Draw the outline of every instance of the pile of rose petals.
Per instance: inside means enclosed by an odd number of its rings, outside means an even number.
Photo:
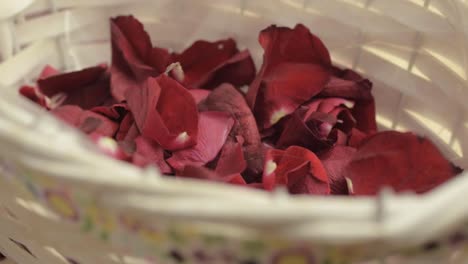
[[[352,70],[335,67],[324,44],[304,26],[299,24],[294,29],[271,26],[260,32],[259,42],[264,51],[262,67],[257,71],[248,50],[239,50],[233,38],[212,42],[199,40],[180,53],[153,46],[141,23],[131,16],[121,16],[111,20],[112,60],[111,66],[101,65],[63,74],[50,67],[46,67],[37,81],[37,87],[22,86],[20,93],[48,110],[54,115],[87,134],[106,154],[139,166],[155,165],[166,175],[204,179],[271,190],[281,186],[293,194],[336,194],[373,195],[386,185],[397,191],[426,192],[458,174],[462,171],[444,158],[436,147],[427,139],[413,134],[392,131],[377,132],[374,99],[371,93],[372,83]],[[244,86],[250,86],[246,93],[242,92]]]

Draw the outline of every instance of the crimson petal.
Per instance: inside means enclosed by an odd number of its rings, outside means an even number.
[[[334,194],[344,195],[348,193],[347,185],[344,173],[344,169],[353,157],[357,149],[351,147],[343,146],[336,146],[325,153],[323,153],[319,156],[330,180],[330,185],[331,193]]]
[[[221,175],[205,167],[188,165],[183,168],[183,170],[179,172],[178,176],[190,178],[200,179],[214,181],[229,183],[237,185],[246,185],[246,183],[240,174],[234,174],[225,176],[221,176]]]
[[[20,86],[19,92],[20,94],[28,99],[33,102],[45,108],[47,108],[47,104],[46,97],[42,94],[40,92],[36,87],[30,86],[22,86],[21,88]]]
[[[239,52],[234,39],[228,39],[211,42],[201,40],[194,43],[188,48],[180,54],[173,54],[172,62],[180,62],[184,73],[183,83],[188,86],[210,89],[217,87],[220,84],[226,82],[238,86],[249,84],[255,76],[255,67],[252,59],[248,51]]]
[[[356,119],[356,128],[365,133],[373,133],[377,131],[377,126],[375,116],[375,102],[371,92],[372,84],[369,80],[365,79],[355,72],[351,70],[342,70],[335,68],[335,75],[326,86],[324,90],[318,95],[321,97],[342,97],[354,101],[355,104],[351,112],[352,116]]]
[[[243,152],[243,138],[239,141],[231,139],[228,139],[222,148],[220,156],[218,161],[216,167],[215,171],[221,175],[240,174],[246,169],[247,165]]]
[[[45,96],[52,97],[59,94],[64,94],[65,98],[64,105],[76,105],[84,109],[89,109],[93,107],[101,105],[109,96],[109,77],[107,74],[107,69],[101,66],[97,66],[78,71],[57,75],[51,76],[47,78],[38,80],[39,89]]]
[[[152,140],[139,136],[134,140],[135,144],[135,152],[133,153],[132,162],[134,164],[141,167],[145,167],[149,165],[154,165],[158,167],[160,171],[164,174],[168,174],[172,173],[172,169],[169,166],[164,159],[164,150],[157,143]]]
[[[263,129],[270,127],[275,124],[284,117],[294,112],[296,108],[317,94],[323,89],[329,78],[329,74],[322,66],[314,64],[284,63],[278,65],[262,78],[262,87],[259,92],[257,97],[257,101],[255,105],[254,112],[260,128]],[[249,98],[250,89],[246,97]]]
[[[123,101],[127,90],[134,88],[135,84],[144,81],[147,77],[151,76],[155,77],[164,72],[169,63],[170,55],[167,50],[159,48],[153,48],[151,42],[149,35],[145,31],[142,24],[132,16],[120,16],[111,20],[112,50],[112,65],[111,69],[112,75],[111,84],[112,94],[117,101]]]
[[[284,148],[289,146],[296,145],[304,147],[316,152],[322,151],[330,148],[336,143],[336,138],[329,136],[323,136],[319,128],[321,123],[314,120],[312,120],[305,122],[301,117],[297,111],[290,115],[284,124],[284,128],[281,133],[277,142],[276,143],[277,147]]]
[[[314,153],[304,148],[296,146],[292,146],[283,151],[272,149],[267,151],[263,179],[265,189],[270,190],[278,185],[282,185],[287,186],[289,191],[294,194],[330,194],[329,180],[326,171],[321,162]]]
[[[257,174],[261,172],[263,165],[263,155],[261,139],[255,119],[242,94],[231,85],[227,84],[223,84],[214,90],[205,100],[204,104],[208,110],[215,111],[220,111],[229,113],[235,118],[235,123],[231,132],[231,137],[242,136],[244,140],[244,156],[247,161],[249,170],[251,170],[253,174]]]
[[[459,172],[440,152],[432,142],[425,138],[416,136],[412,133],[404,133],[391,131],[377,133],[364,141],[361,145],[351,161],[345,169],[345,176],[351,180],[353,188],[354,195],[376,195],[383,186],[392,187],[396,192],[407,191],[413,191],[417,193],[424,193],[438,186],[453,177]]]
[[[136,124],[142,135],[159,143],[164,149],[173,151],[195,145],[198,131],[198,116],[197,107],[193,98],[188,91],[176,81],[165,75],[161,75],[157,78],[148,78],[144,84],[137,89],[132,89],[127,91],[126,96],[129,108],[134,116]]]
[[[330,76],[331,60],[328,51],[319,38],[314,35],[304,26],[300,24],[293,29],[283,27],[271,26],[265,29],[260,33],[259,41],[264,50],[263,63],[261,70],[251,85],[246,97],[248,104],[253,110],[261,129],[265,129],[271,126],[277,122],[283,117],[291,113],[300,105],[308,100],[312,97],[320,92],[328,81]]]
[[[216,158],[216,157],[223,146],[229,134],[234,123],[234,120],[231,115],[223,112],[211,112],[201,112],[199,122],[197,144],[193,147],[173,152],[173,156],[166,161],[177,170],[183,170],[184,166],[189,165],[198,166],[202,166]]]

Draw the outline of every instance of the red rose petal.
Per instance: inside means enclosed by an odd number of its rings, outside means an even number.
[[[321,91],[329,80],[331,63],[329,52],[318,37],[314,36],[305,26],[299,24],[293,29],[281,27],[271,26],[261,32],[259,37],[259,41],[264,50],[264,61],[261,69],[251,86],[246,96],[247,101],[249,106],[253,109],[261,130],[267,128],[279,121],[281,118],[291,113],[300,105]]]
[[[166,161],[177,170],[182,170],[184,166],[189,165],[198,166],[202,166],[216,158],[216,157],[224,144],[234,123],[234,119],[229,114],[222,112],[201,112],[199,122],[197,144],[193,147],[173,152],[173,156]]]
[[[178,176],[199,179],[214,181],[229,183],[237,185],[246,185],[246,183],[240,174],[235,174],[224,176],[222,176],[215,172],[207,168],[199,166],[188,165],[183,168],[183,170],[179,172]]]
[[[255,77],[256,71],[255,65],[251,56],[248,50],[244,50],[236,54],[228,60],[223,64],[217,67],[216,71],[213,75],[210,81],[204,85],[207,89],[211,89],[215,88],[224,83],[228,83],[238,88],[244,85],[248,85],[252,82]]]
[[[328,149],[333,146],[336,142],[336,138],[331,137],[327,136],[322,136],[323,132],[319,130],[320,123],[313,120],[306,122],[301,118],[298,112],[294,112],[293,114],[289,116],[284,125],[284,128],[279,137],[278,141],[276,142],[276,146],[280,148],[284,148],[290,146],[295,145],[304,147],[316,152],[322,151]]]
[[[116,100],[120,102],[124,100],[125,93],[129,89],[134,89],[135,84],[144,81],[147,77],[151,76],[155,77],[164,72],[169,63],[170,55],[167,50],[159,48],[153,48],[151,42],[149,35],[145,32],[142,24],[132,16],[121,16],[111,20],[112,50],[112,64],[111,71],[112,75],[111,84],[112,94]]]
[[[353,128],[350,133],[349,136],[348,142],[347,144],[352,147],[359,147],[359,146],[368,136],[368,135],[355,128]]]
[[[323,89],[329,78],[329,73],[324,68],[319,65],[311,64],[305,64],[286,63],[278,65],[262,78],[262,88],[257,97],[257,101],[255,105],[254,112],[260,128],[264,129],[276,124],[279,120],[295,111],[295,109],[308,100],[319,93]],[[250,89],[246,97],[249,98]]]
[[[264,59],[269,67],[270,66],[283,62],[294,62],[311,63],[323,65],[327,67],[331,67],[331,59],[328,50],[320,39],[316,36],[312,34],[308,28],[301,24],[298,24],[292,29],[285,27],[279,27],[273,25],[261,31],[259,37],[259,41],[265,52]]]
[[[39,89],[45,96],[52,97],[61,94],[65,95],[64,105],[76,105],[84,109],[89,109],[93,107],[101,105],[109,96],[109,79],[105,68],[100,66],[88,68],[82,70],[53,76],[43,79],[38,80]]]
[[[288,189],[291,194],[314,194],[325,195],[330,194],[330,188],[328,184],[324,183],[324,181],[315,177],[310,175],[311,166],[310,162],[305,162],[296,168],[291,170],[287,172],[288,184]]]
[[[211,92],[210,90],[200,89],[189,89],[190,94],[192,95],[197,105],[202,101],[206,99],[210,93]]]
[[[381,188],[385,186],[392,187],[396,192],[407,191],[413,191],[417,193],[423,193],[428,191],[454,177],[457,171],[451,163],[443,157],[439,150],[428,139],[417,136],[411,133],[404,133],[392,131],[376,133],[364,142],[363,142],[345,170],[345,176],[351,180],[353,187],[353,193],[357,195],[374,195],[378,193]]]
[[[103,136],[109,137],[113,137],[116,132],[118,128],[117,124],[109,119],[103,116],[87,110],[84,110],[77,106],[71,105],[67,105],[51,110],[52,114],[69,124],[79,129],[88,134],[94,133]]]
[[[321,162],[314,153],[304,148],[296,146],[292,146],[284,151],[272,150],[267,150],[263,179],[264,186],[266,190],[270,190],[278,185],[282,185],[287,186],[290,192],[296,194],[329,194],[330,192],[328,176]]]
[[[321,97],[339,97],[348,99],[354,101],[355,104],[351,112],[356,121],[356,128],[366,133],[373,133],[377,131],[377,126],[375,116],[375,102],[371,93],[372,83],[368,80],[363,78],[355,72],[350,70],[343,70],[335,69],[336,75],[330,81],[319,95]]]
[[[231,132],[231,136],[242,136],[244,139],[244,156],[247,161],[249,170],[254,174],[260,173],[263,167],[263,155],[261,139],[255,119],[242,94],[231,85],[227,84],[223,84],[214,90],[206,99],[204,104],[208,110],[215,111],[220,111],[229,113],[235,118],[235,123]]]
[[[344,169],[353,157],[357,149],[351,147],[343,146],[335,146],[335,147],[326,152],[321,154],[320,158],[330,180],[330,184],[331,194],[338,194],[343,195],[348,194],[348,191],[344,173]]]
[[[134,140],[136,147],[135,151],[132,157],[132,163],[136,165],[141,167],[145,167],[149,165],[154,165],[158,167],[162,174],[168,174],[172,173],[172,169],[169,166],[164,159],[164,151],[161,146],[160,146],[155,142],[149,139],[139,136]]]
[[[246,169],[247,165],[246,161],[244,157],[243,148],[242,146],[244,142],[242,141],[236,141],[232,139],[228,139],[222,148],[220,156],[215,169],[216,172],[221,175],[240,174]]]
[[[216,87],[222,83],[230,83],[237,86],[249,84],[255,76],[255,67],[252,59],[248,51],[239,52],[233,39],[227,39],[214,42],[202,41],[197,41],[180,54],[174,54],[172,60],[181,64],[184,74],[183,83],[188,86],[211,89]]]
[[[198,129],[198,116],[197,107],[193,98],[188,91],[176,81],[164,75],[161,75],[157,78],[149,78],[142,86],[137,89],[132,89],[127,91],[126,96],[129,108],[134,116],[136,123],[143,136],[154,140],[160,144],[164,149],[173,151],[189,147],[196,144]]]
[[[23,86],[19,89],[19,93],[23,96],[27,98],[33,102],[45,108],[47,108],[47,104],[46,97],[40,93],[40,92],[36,87],[30,86]]]

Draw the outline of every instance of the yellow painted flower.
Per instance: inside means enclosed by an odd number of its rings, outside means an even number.
[[[140,230],[139,231],[143,238],[147,239],[147,240],[158,244],[164,242],[166,239],[163,233],[156,231],[154,228],[142,226]]]
[[[111,215],[104,211],[98,208],[93,204],[86,208],[86,213],[90,220],[100,227],[105,231],[110,232],[114,230],[115,228],[115,224],[114,220]]]
[[[73,204],[73,202],[66,192],[59,190],[48,189],[44,191],[44,195],[47,202],[49,206],[54,212],[63,217],[67,219],[75,221],[79,219],[79,213],[77,209]]]

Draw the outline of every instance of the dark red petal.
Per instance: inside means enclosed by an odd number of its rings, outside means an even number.
[[[64,94],[66,97],[63,104],[68,105],[76,105],[84,109],[89,109],[93,107],[101,105],[109,96],[109,78],[106,72],[106,68],[99,66],[88,68],[82,70],[53,76],[43,79],[38,80],[39,90],[48,97],[52,97],[59,94]]]
[[[149,78],[142,86],[137,89],[132,89],[127,91],[126,96],[129,108],[134,116],[136,123],[143,136],[154,140],[160,144],[164,149],[172,151],[192,146],[196,144],[198,129],[198,115],[196,103],[188,91],[176,81],[164,75],[161,75],[157,78]]]
[[[343,146],[335,146],[335,147],[326,152],[321,154],[320,158],[330,180],[330,188],[332,194],[348,194],[348,191],[344,173],[344,169],[352,158],[356,151],[356,149],[351,147]]]
[[[280,148],[285,148],[289,146],[296,145],[304,147],[316,152],[328,149],[334,145],[337,140],[326,136],[322,136],[322,133],[319,128],[320,122],[316,122],[312,120],[308,122],[304,122],[297,112],[290,115],[284,125],[284,128],[276,144]]]
[[[39,105],[45,108],[47,108],[47,105],[45,96],[40,93],[37,88],[30,86],[23,86],[19,89],[19,93],[23,96],[34,102]]]
[[[125,94],[127,90],[134,90],[138,89],[141,85],[142,81],[138,81],[117,67],[117,66],[113,65],[110,70],[111,76],[111,92],[112,96],[117,102],[121,102],[125,101]]]
[[[263,155],[261,139],[255,119],[242,94],[231,85],[227,84],[223,84],[214,90],[205,100],[204,104],[208,110],[226,112],[231,114],[235,120],[235,123],[231,132],[231,137],[240,136],[244,137],[244,156],[247,161],[249,170],[256,174],[261,172],[263,165]]]
[[[198,132],[197,144],[193,147],[177,151],[173,153],[172,157],[167,160],[170,165],[177,170],[182,170],[185,165],[202,166],[216,158],[216,157],[224,144],[234,123],[233,118],[229,114],[222,112],[201,112],[200,116]]]
[[[214,73],[220,66],[224,66],[228,60],[238,52],[235,41],[232,39],[227,39],[214,42],[210,42],[201,40],[195,42],[188,48],[180,54],[174,54],[172,60],[172,61],[180,63],[184,72],[183,84],[197,88],[202,87],[212,78]]]
[[[151,76],[155,77],[164,72],[169,62],[170,55],[166,50],[158,48],[153,48],[148,34],[145,32],[142,24],[132,16],[121,16],[111,20],[112,57],[112,64],[111,71],[112,75],[111,82],[111,92],[115,99],[119,102],[123,101],[125,93],[129,89],[134,89],[139,83],[144,81],[147,77]]]
[[[120,16],[111,20],[111,27],[113,50],[113,60],[115,55],[121,60],[123,60],[132,71],[135,77],[141,80],[140,77],[154,76],[164,72],[168,63],[170,54],[164,49],[158,48],[153,49],[150,38],[144,29],[143,25],[136,19],[132,16]]]
[[[263,61],[262,67],[254,81],[252,83],[246,97],[248,105],[253,109],[256,116],[260,122],[259,126],[263,129],[271,126],[271,112],[286,110],[287,115],[296,109],[296,107],[312,97],[323,89],[324,83],[328,81],[331,62],[329,52],[319,38],[314,35],[304,26],[300,24],[293,29],[283,27],[271,26],[263,30],[259,36],[259,41],[264,50]],[[277,68],[280,64],[287,65],[299,65],[297,66],[286,66],[289,71],[281,75],[281,79],[278,80],[274,92],[279,93],[275,96],[272,92],[268,93],[269,88],[265,80],[276,78],[278,74],[285,70],[285,66],[278,69]],[[273,100],[269,97],[275,97],[279,100],[269,111],[263,110]],[[289,98],[280,99],[286,91],[290,91]],[[298,89],[298,98],[294,95]],[[301,66],[304,64],[309,66]],[[311,69],[303,69],[308,67]],[[300,78],[296,82],[296,78]],[[275,118],[275,121],[280,118]],[[281,92],[279,88],[282,87]]]
[[[257,102],[255,104],[254,113],[257,119],[260,128],[265,129],[277,123],[282,118],[294,112],[296,108],[316,95],[323,89],[329,78],[329,74],[322,66],[314,64],[282,63],[270,70],[269,73],[262,76],[262,86],[256,98]],[[250,89],[247,95],[249,98]]]
[[[169,166],[164,159],[164,151],[161,146],[160,146],[155,142],[149,139],[140,136],[135,139],[136,148],[132,158],[132,163],[136,165],[141,167],[145,167],[149,165],[154,165],[158,167],[160,171],[164,174],[168,174],[172,173],[172,169]]]
[[[246,169],[247,165],[243,152],[243,142],[240,142],[233,139],[228,139],[222,148],[220,156],[216,166],[215,170],[218,174],[223,175],[237,174],[241,173]]]
[[[217,67],[213,73],[210,81],[206,83],[203,87],[208,89],[212,89],[224,83],[228,83],[233,85],[236,87],[240,87],[244,85],[248,85],[252,82],[255,77],[256,71],[255,65],[251,56],[248,50],[244,50],[236,54],[228,60],[222,64]]]
[[[455,176],[457,172],[449,161],[445,159],[437,148],[428,139],[417,136],[411,133],[405,133],[390,131],[377,133],[364,141],[348,165],[345,170],[345,174],[352,182],[354,194],[359,195],[373,195],[378,193],[380,189],[386,186],[391,187],[397,192],[406,191],[413,191],[417,193],[424,193],[434,188]]]
[[[353,128],[350,133],[349,135],[348,142],[347,144],[352,147],[359,147],[362,141],[368,137],[368,135],[359,130],[355,128]]]
[[[197,105],[202,101],[207,98],[211,91],[210,90],[200,89],[190,89],[189,91],[190,93],[193,97]]]
[[[277,63],[286,62],[296,62],[320,64],[327,67],[327,68],[331,66],[331,59],[327,49],[321,40],[310,32],[308,28],[301,24],[298,24],[292,29],[284,27],[279,27],[273,25],[261,31],[259,37],[259,41],[265,52],[264,59],[269,67]]]
[[[214,181],[229,183],[237,185],[246,185],[245,181],[240,174],[236,174],[224,176],[222,176],[215,172],[205,167],[189,165],[187,165],[176,175],[180,176],[190,178],[200,179]]]
[[[330,82],[326,86],[324,90],[318,95],[321,97],[340,97],[352,100],[356,103],[355,104],[351,112],[352,116],[356,119],[356,127],[360,130],[366,133],[373,133],[377,131],[377,126],[375,118],[375,104],[374,99],[371,93],[372,83],[368,80],[363,78],[355,72],[350,70],[335,70],[338,72],[336,76],[331,78]]]
[[[92,133],[102,135],[102,136],[113,137],[116,132],[118,128],[117,124],[109,119],[103,116],[90,111],[81,109],[80,107],[71,105],[54,108],[51,112],[53,114],[57,117],[69,124],[79,129],[88,134]]]

